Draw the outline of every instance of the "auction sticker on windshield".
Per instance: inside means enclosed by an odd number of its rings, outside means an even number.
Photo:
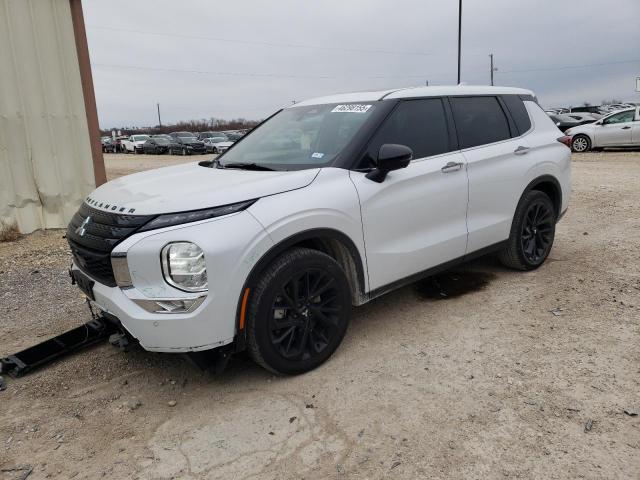
[[[369,110],[372,105],[358,104],[345,104],[341,105],[338,105],[331,110],[332,113],[365,113]]]

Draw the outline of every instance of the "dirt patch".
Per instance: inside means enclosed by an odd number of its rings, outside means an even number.
[[[468,270],[491,275],[455,297],[446,281],[430,291],[447,293],[447,301],[426,301],[414,284],[384,296],[354,311],[346,340],[329,362],[306,376],[275,378],[242,356],[234,357],[225,373],[211,378],[178,355],[153,354],[134,347],[128,354],[103,344],[24,378],[7,381],[7,390],[0,392],[0,469],[29,465],[34,469],[29,479],[55,478],[166,479],[435,478],[636,479],[640,470],[640,416],[632,416],[640,401],[640,152],[602,152],[573,156],[573,197],[568,213],[559,224],[550,260],[533,272],[511,272],[490,259],[478,260]],[[0,247],[0,354],[17,351],[89,319],[83,300],[66,273],[71,259],[61,230],[34,233]],[[110,177],[133,168],[129,163],[159,166],[171,157],[107,156]],[[17,478],[13,472],[0,474],[1,480]]]

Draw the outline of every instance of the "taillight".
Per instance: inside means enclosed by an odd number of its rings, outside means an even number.
[[[570,136],[565,136],[567,135],[557,138],[558,143],[559,142],[562,143],[568,147],[571,147],[571,141],[572,137]]]

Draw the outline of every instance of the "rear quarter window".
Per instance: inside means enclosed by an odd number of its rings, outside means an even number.
[[[531,127],[531,121],[525,105],[518,95],[504,95],[502,98],[506,105],[512,118],[514,121],[519,135],[521,135],[528,131]]]

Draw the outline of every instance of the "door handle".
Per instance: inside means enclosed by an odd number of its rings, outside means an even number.
[[[522,146],[518,146],[514,151],[514,154],[518,155],[522,155],[527,153],[529,151],[529,147]]]
[[[625,126],[620,128],[623,130],[626,130],[632,128],[629,126]]]
[[[463,164],[464,163],[458,162],[448,162],[448,163],[444,165],[440,170],[444,173],[448,173],[460,170],[462,168]]]

